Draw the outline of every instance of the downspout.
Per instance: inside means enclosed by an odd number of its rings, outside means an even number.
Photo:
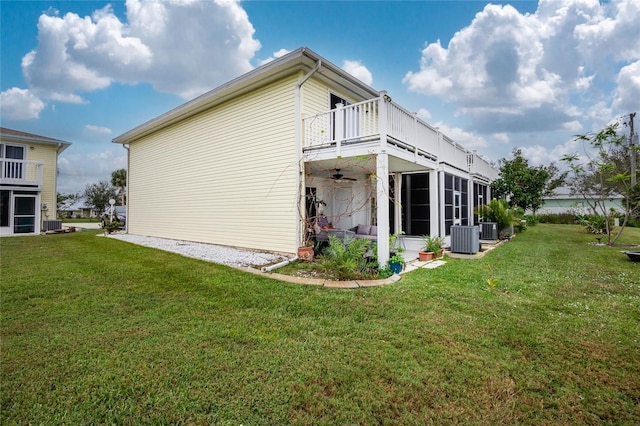
[[[296,179],[297,194],[296,198],[297,204],[297,211],[299,212],[300,208],[302,189],[301,187],[302,181],[301,177],[303,172],[303,167],[301,163],[302,159],[301,123],[301,86],[314,74],[320,69],[322,60],[318,59],[315,67],[302,77],[298,81],[295,88],[295,129],[296,151],[297,174]],[[297,247],[301,247],[301,225],[299,222],[296,227],[296,241]]]
[[[122,144],[123,148],[127,150],[127,157],[126,180],[126,188],[125,192],[126,206],[126,213],[125,230],[125,234],[128,234],[129,217],[129,176],[130,150],[128,144]]]

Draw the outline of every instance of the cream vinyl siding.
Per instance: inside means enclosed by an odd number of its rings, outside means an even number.
[[[42,220],[51,219],[56,219],[56,205],[57,199],[56,190],[57,168],[57,146],[48,144],[38,144],[32,143],[27,146],[26,151],[27,160],[40,161],[44,163],[43,168],[41,196],[40,203],[46,203],[48,206],[47,214],[50,216],[48,218],[43,211]]]
[[[291,253],[296,250],[296,228],[298,221],[296,182],[297,167],[296,163],[294,91],[296,79],[294,75],[189,118],[130,144],[128,229],[129,233]]]
[[[320,113],[325,112],[329,110],[329,93],[331,92],[343,98],[352,102],[359,102],[365,100],[357,98],[353,95],[344,93],[334,89],[315,78],[312,77],[303,87],[304,93],[304,97],[302,109],[303,117]]]

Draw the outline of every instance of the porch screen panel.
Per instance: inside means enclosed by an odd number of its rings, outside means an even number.
[[[0,192],[0,227],[9,227],[9,214],[10,192],[4,190]]]
[[[460,207],[460,225],[469,225],[469,214],[468,191],[468,180],[463,178],[447,174],[445,174],[444,185],[445,234],[449,236],[451,227],[454,223],[455,215],[455,210],[454,193],[459,193]]]
[[[14,203],[14,233],[30,233],[35,232],[35,197],[31,196],[16,196]]]
[[[430,234],[430,213],[429,174],[424,174],[413,174],[403,175],[402,192],[403,230],[408,235],[426,235]]]
[[[444,219],[445,227],[445,235],[449,235],[451,226],[453,225],[454,219],[454,176],[445,173],[444,178],[444,209],[445,215]]]
[[[469,225],[469,216],[468,191],[468,180],[459,177],[455,179],[457,179],[460,181],[461,193],[462,194],[461,205],[462,214],[461,223],[464,227],[465,226]]]
[[[476,209],[480,207],[485,205],[487,201],[486,199],[487,195],[487,186],[478,183],[474,183],[473,187],[474,191],[473,197],[474,203],[473,207],[474,213],[474,223],[479,223],[482,218],[475,213]]]

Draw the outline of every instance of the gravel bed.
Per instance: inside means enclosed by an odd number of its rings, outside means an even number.
[[[287,259],[286,257],[276,254],[202,243],[183,241],[129,234],[113,233],[106,236],[108,237],[144,246],[177,253],[185,256],[226,265],[234,267],[245,267],[249,266],[258,267],[273,264]]]

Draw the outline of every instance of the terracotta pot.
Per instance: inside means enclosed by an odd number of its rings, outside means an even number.
[[[429,261],[434,259],[435,255],[435,253],[433,252],[429,252],[419,251],[418,253],[420,262],[421,261]]]
[[[314,255],[314,250],[312,246],[307,246],[309,247],[299,247],[298,250],[298,258],[302,260],[309,260],[313,259]]]

